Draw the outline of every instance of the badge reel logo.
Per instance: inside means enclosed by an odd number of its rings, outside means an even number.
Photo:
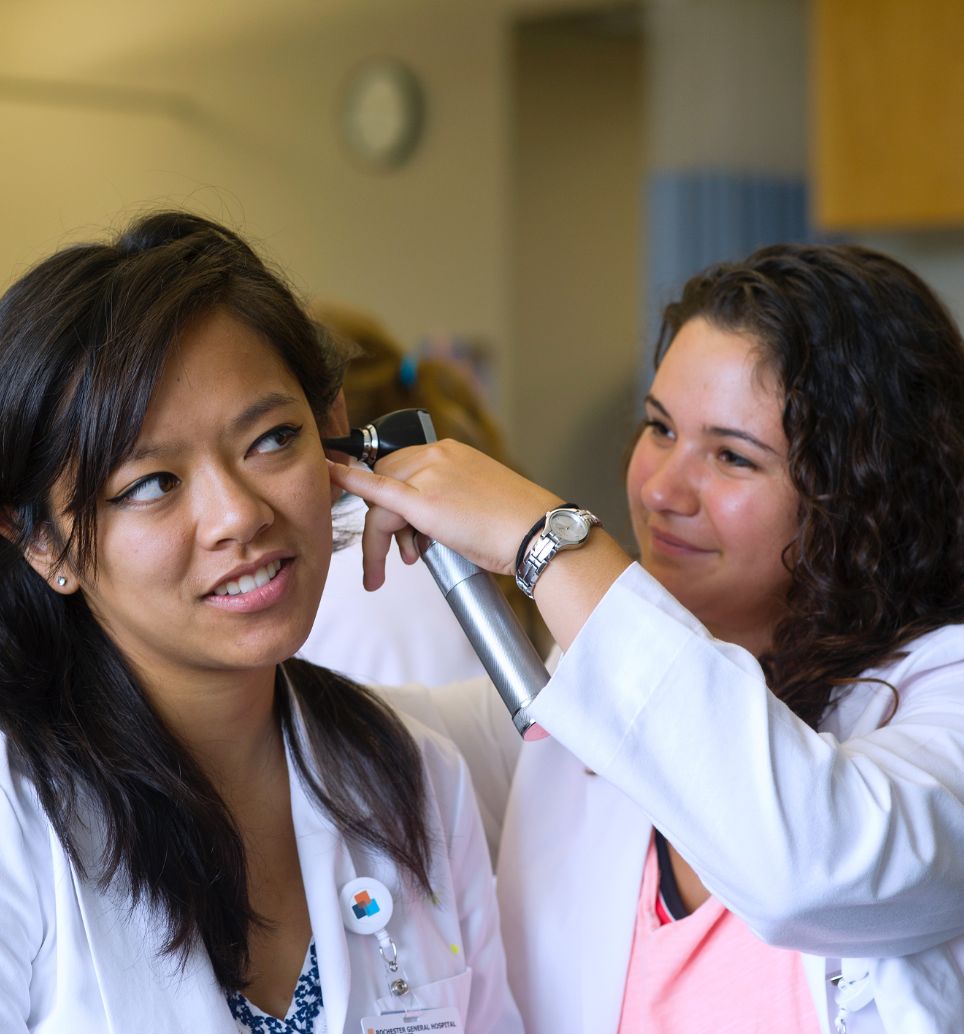
[[[360,934],[377,934],[385,929],[391,918],[393,911],[393,900],[388,888],[380,881],[367,877],[360,877],[344,885],[340,893],[340,899],[344,924],[349,931]]]

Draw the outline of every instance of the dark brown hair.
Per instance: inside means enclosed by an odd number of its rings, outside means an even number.
[[[684,323],[699,316],[721,329],[751,336],[760,346],[761,360],[778,374],[785,396],[783,426],[789,445],[789,474],[799,495],[799,534],[784,558],[792,574],[785,615],[775,630],[772,648],[761,660],[773,690],[803,719],[815,727],[827,710],[835,689],[894,656],[914,637],[964,617],[964,344],[956,324],[926,284],[905,266],[880,253],[857,246],[782,245],[760,249],[743,262],[716,265],[689,280],[679,300],[666,309],[657,349],[657,364]]]
[[[199,942],[208,952],[218,981],[226,988],[243,987],[248,961],[247,934],[256,917],[248,900],[244,846],[231,814],[195,760],[156,715],[126,660],[92,614],[81,593],[65,596],[55,593],[24,559],[24,549],[39,535],[53,536],[52,488],[66,478],[72,530],[63,554],[78,570],[95,570],[97,503],[110,473],[133,448],[168,356],[187,327],[219,306],[268,340],[299,381],[319,423],[323,422],[341,381],[343,361],[329,339],[314,326],[285,284],[238,235],[223,226],[184,212],[161,212],[141,219],[112,242],[68,247],[35,267],[0,298],[0,500],[8,537],[0,537],[0,732],[5,733],[13,762],[33,784],[47,815],[75,866],[107,885],[122,878],[134,904],[143,898],[167,924],[167,950],[183,957]],[[385,852],[428,893],[430,845],[425,819],[425,786],[418,747],[395,715],[367,691],[324,669],[289,659],[276,676],[276,710],[298,770],[317,802],[347,836]],[[76,832],[92,819],[103,822],[105,841],[102,858],[84,857]],[[304,720],[305,736],[299,734],[295,708]]]

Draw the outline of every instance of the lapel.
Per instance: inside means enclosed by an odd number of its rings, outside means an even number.
[[[821,1034],[830,1034],[830,1024],[828,1002],[828,960],[824,957],[801,953],[801,958],[809,989],[814,1002],[818,1020],[820,1024]]]
[[[308,796],[289,754],[288,763],[293,822],[312,932],[315,939],[327,1029],[332,1034],[340,1034],[344,1030],[349,1008],[351,984],[351,969],[347,939],[338,904],[340,888],[357,875],[353,862],[343,839],[329,820]]]
[[[147,1016],[154,1034],[182,1034],[202,1023],[209,1034],[236,1034],[236,1027],[223,992],[216,981],[206,951],[193,951],[182,970],[177,959],[162,954],[163,930],[144,902],[132,910],[127,895],[115,887],[101,892],[95,881],[82,879],[71,866],[71,876],[89,950],[92,972],[105,1013],[104,1030],[133,1031],[142,1029]],[[82,857],[97,860],[103,840],[101,825],[95,821],[79,835]]]
[[[615,1033],[618,1027],[626,976],[635,925],[641,880],[652,827],[638,806],[612,784],[600,777],[586,775],[586,810],[580,847],[584,850],[584,893],[580,894],[582,939],[581,956],[583,1031],[595,1030]]]
[[[530,1031],[579,1034],[585,1031],[616,1034],[645,857],[652,826],[637,805],[605,779],[587,773],[585,766],[553,739],[524,746],[512,787],[500,859],[498,885],[512,988]]]

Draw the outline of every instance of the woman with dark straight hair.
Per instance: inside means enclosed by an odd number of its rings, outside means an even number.
[[[144,217],[110,243],[72,246],[44,261],[6,291],[0,308],[0,1031],[54,1034],[120,1032],[353,1031],[383,1013],[403,1010],[482,1032],[521,1029],[507,986],[485,844],[464,764],[448,743],[399,717],[371,692],[319,667],[291,659],[310,630],[332,553],[331,500],[320,433],[339,388],[343,362],[284,284],[233,231],[193,214],[163,212]]]
[[[554,739],[522,748],[501,841],[497,882],[512,983],[529,1034],[692,1034],[710,1031],[876,1034],[959,1034],[964,1026],[964,349],[958,327],[919,276],[882,254],[859,247],[784,245],[696,275],[666,312],[644,424],[631,449],[625,483],[641,563],[633,562],[587,513],[464,447],[449,441],[389,456],[371,473],[335,465],[332,480],[368,500],[368,581],[377,585],[389,533],[411,554],[411,525],[494,571],[516,573],[566,654],[529,711]],[[560,988],[559,959],[579,975]]]

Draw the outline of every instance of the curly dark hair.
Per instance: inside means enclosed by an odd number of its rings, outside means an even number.
[[[919,276],[886,255],[860,246],[778,245],[760,249],[742,262],[715,265],[689,280],[678,300],[666,308],[656,351],[657,366],[681,326],[699,316],[719,329],[751,336],[760,346],[761,360],[778,374],[785,397],[783,426],[789,445],[789,474],[799,495],[799,533],[783,558],[791,573],[786,614],[775,630],[771,649],[760,658],[772,690],[811,726],[816,727],[837,695],[834,688],[854,681],[867,669],[895,657],[912,638],[964,618],[964,342],[951,315]]]

